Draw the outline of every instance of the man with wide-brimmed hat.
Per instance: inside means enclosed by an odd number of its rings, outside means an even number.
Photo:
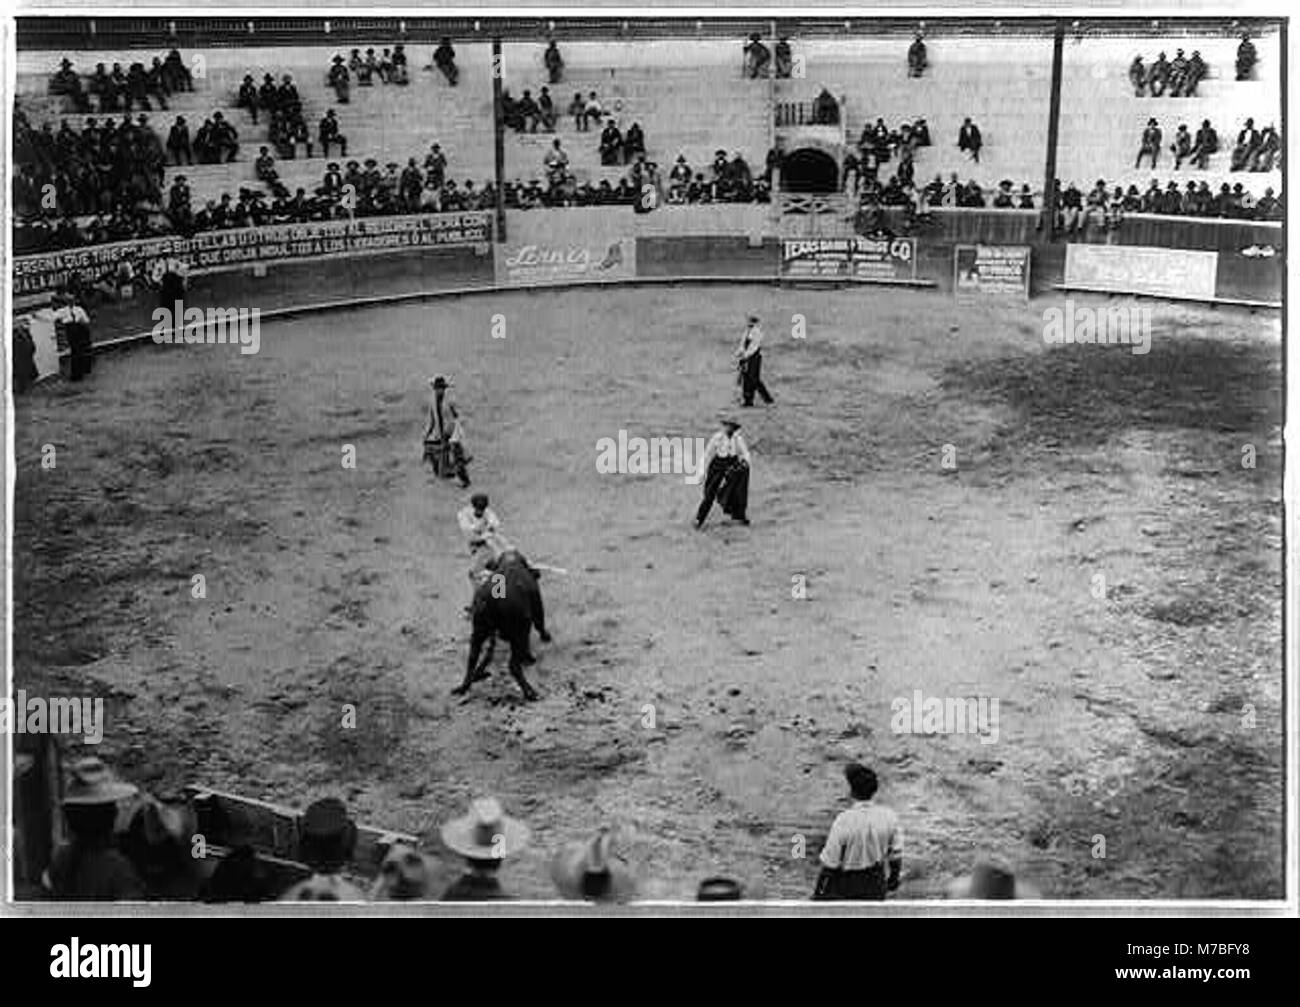
[[[442,475],[456,475],[463,489],[471,485],[467,470],[468,456],[465,449],[463,428],[456,405],[446,392],[453,385],[444,375],[438,375],[429,379],[432,392],[428,407],[426,427],[424,433],[424,459],[432,462],[434,473]]]
[[[611,851],[612,841],[609,828],[602,828],[588,841],[571,844],[558,852],[552,860],[551,875],[560,895],[565,899],[601,902],[627,902],[635,895],[636,885],[635,876],[628,866]]]
[[[511,897],[502,889],[498,876],[499,869],[504,860],[519,853],[528,845],[530,830],[523,822],[505,815],[498,801],[492,798],[480,798],[471,803],[468,813],[445,824],[440,831],[445,847],[466,859],[469,869],[443,893],[442,901],[470,901],[507,899]]]
[[[73,762],[63,798],[63,812],[71,837],[70,843],[56,851],[45,876],[46,886],[56,899],[113,901],[144,899],[145,890],[140,878],[128,859],[112,845],[120,804],[136,794],[138,788],[122,781],[98,757],[88,757]]]
[[[725,414],[720,417],[721,429],[709,440],[699,467],[704,474],[703,496],[695,517],[695,528],[701,528],[715,501],[719,502],[724,512],[740,523],[746,525],[750,523],[747,516],[749,475],[751,458],[747,445],[738,432],[741,425],[734,417]]]

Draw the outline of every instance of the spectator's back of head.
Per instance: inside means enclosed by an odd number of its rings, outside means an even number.
[[[337,798],[325,798],[310,805],[303,814],[300,825],[299,846],[299,858],[315,870],[325,873],[336,871],[351,858],[356,840],[356,826],[349,816],[344,802]]]
[[[873,797],[878,788],[878,778],[873,770],[859,763],[854,762],[846,766],[844,773],[854,799],[867,800]]]

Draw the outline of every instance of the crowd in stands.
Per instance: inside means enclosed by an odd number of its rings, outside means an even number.
[[[95,98],[99,114],[130,112],[134,106],[143,111],[151,111],[150,98],[163,110],[167,109],[166,99],[178,91],[193,91],[193,76],[178,51],[173,48],[165,58],[155,56],[147,70],[141,62],[132,63],[125,72],[119,63],[114,63],[111,71],[107,70],[104,63],[98,63],[95,72],[84,83],[69,59],[65,58],[60,62],[60,69],[51,76],[47,93],[65,99],[65,110],[81,114],[92,112],[91,98]]]
[[[1110,186],[1101,178],[1085,195],[1072,183],[1062,189],[1059,179],[1056,183],[1057,227],[1067,233],[1083,230],[1091,226],[1112,230],[1119,228],[1125,214],[1132,213],[1269,221],[1281,221],[1284,216],[1283,203],[1270,186],[1258,200],[1239,183],[1231,186],[1224,182],[1217,193],[1211,191],[1207,182],[1188,181],[1184,189],[1171,179],[1163,189],[1154,177],[1145,193],[1132,184],[1126,190],[1119,186]]]
[[[441,850],[427,853],[402,836],[374,851],[378,864],[357,864],[361,831],[344,801],[332,796],[313,801],[295,820],[292,860],[260,849],[236,835],[219,837],[232,845],[216,847],[213,837],[203,837],[203,855],[195,855],[200,813],[189,801],[164,801],[121,779],[105,762],[94,756],[73,761],[60,799],[67,839],[51,852],[36,894],[62,901],[200,901],[208,903],[420,901],[497,901],[517,899],[502,875],[535,840],[531,828],[490,796],[472,800],[465,812],[445,818],[440,828]],[[903,831],[898,813],[876,800],[880,780],[871,768],[855,762],[845,765],[846,807],[834,817],[816,862],[818,874],[807,895],[814,900],[884,901],[902,885]],[[645,896],[652,885],[616,848],[617,832],[606,825],[576,841],[559,844],[547,859],[554,892],[544,897],[596,903],[628,903]],[[972,872],[946,884],[942,894],[959,899],[1042,899],[1042,894],[999,861],[980,861]],[[744,883],[733,878],[715,876],[702,879],[694,891],[697,901],[735,901],[745,897]],[[19,861],[16,877],[30,872],[29,866]]]
[[[1243,33],[1236,56],[1235,67],[1237,81],[1244,81],[1253,79],[1257,58],[1257,50],[1251,41],[1248,33]]]
[[[742,47],[744,73],[751,79],[766,77],[770,68],[776,78],[790,78],[794,72],[794,58],[788,37],[782,36],[778,39],[773,50],[768,49],[759,33],[753,33]]]
[[[1262,130],[1255,129],[1254,118],[1248,118],[1238,133],[1230,156],[1230,171],[1268,172],[1280,168],[1282,148],[1280,136],[1275,128],[1271,125]],[[1169,150],[1174,154],[1175,170],[1181,169],[1184,161],[1190,162],[1192,166],[1203,170],[1207,168],[1210,156],[1218,152],[1220,148],[1219,137],[1208,119],[1203,121],[1194,138],[1185,123],[1180,124]],[[1156,119],[1151,117],[1143,131],[1134,167],[1140,167],[1144,160],[1149,160],[1151,167],[1156,169],[1161,149],[1163,134]]]
[[[1198,85],[1207,76],[1209,69],[1198,51],[1193,51],[1190,59],[1184,56],[1184,50],[1177,49],[1174,61],[1169,61],[1164,52],[1160,52],[1156,61],[1149,66],[1144,65],[1142,55],[1136,55],[1129,69],[1129,79],[1137,97],[1159,97],[1167,93],[1172,97],[1195,97]]]

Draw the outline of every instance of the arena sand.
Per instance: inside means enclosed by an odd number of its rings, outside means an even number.
[[[1004,856],[1053,897],[1282,897],[1281,596],[1281,340],[1276,317],[1156,304],[1152,348],[1044,345],[1042,303],[969,307],[932,295],[877,288],[842,292],[701,286],[498,294],[266,322],[256,357],[224,347],[141,347],[102,358],[89,384],[46,387],[16,402],[15,687],[105,697],[109,722],[99,754],[160,795],[195,782],[299,807],[324,794],[342,794],[364,821],[419,833],[436,852],[438,824],[490,793],[535,830],[533,848],[504,868],[503,883],[522,897],[549,897],[548,860],[555,847],[612,823],[650,898],[691,898],[699,879],[717,872],[740,878],[753,898],[801,898],[810,892],[826,827],[845,799],[841,765],[853,757],[875,766],[906,833],[903,898],[932,899],[985,852]],[[554,644],[536,644],[538,703],[522,704],[500,650],[490,679],[456,701],[467,645],[465,551],[454,517],[467,495],[420,468],[425,377],[448,372],[467,418],[474,479],[529,557],[569,569],[542,580]],[[748,529],[715,515],[703,533],[690,525],[699,490],[674,476],[598,475],[596,441],[603,436],[709,436],[718,410],[737,403],[731,352],[751,308],[769,333],[764,375],[778,402],[740,413],[755,458]],[[999,699],[998,738],[892,732],[892,701],[923,695]],[[56,445],[56,468],[40,468],[43,444]],[[343,445],[356,446],[356,470],[342,467]],[[806,339],[791,338],[793,315],[805,316]],[[346,703],[356,707],[356,728],[341,727]]]

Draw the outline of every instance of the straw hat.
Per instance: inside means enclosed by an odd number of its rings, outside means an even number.
[[[442,825],[441,832],[443,843],[454,852],[471,860],[491,860],[502,859],[517,854],[528,845],[531,830],[523,822],[505,815],[498,801],[492,797],[472,800],[467,814]]]
[[[633,872],[619,859],[610,855],[611,838],[608,829],[602,828],[591,840],[568,845],[556,854],[551,865],[551,875],[558,891],[566,899],[606,902],[625,902],[635,895],[636,883]]]
[[[135,794],[138,790],[134,785],[121,781],[105,763],[97,757],[88,757],[77,760],[70,768],[70,778],[62,803],[73,805],[92,805],[116,803]]]

